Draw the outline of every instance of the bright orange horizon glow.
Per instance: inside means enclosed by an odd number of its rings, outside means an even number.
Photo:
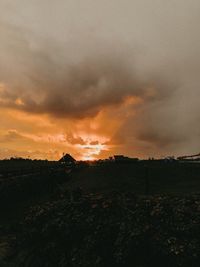
[[[19,157],[37,159],[59,160],[64,153],[68,153],[78,160],[91,161],[107,157],[119,153],[113,137],[118,131],[123,123],[124,119],[133,114],[132,110],[132,106],[136,105],[141,102],[141,99],[137,97],[128,97],[124,100],[123,104],[116,107],[107,107],[103,109],[94,117],[81,119],[67,118],[58,118],[52,117],[46,114],[39,115],[22,111],[7,107],[0,107],[1,114],[0,141],[1,145],[0,150],[0,159],[14,157]],[[21,104],[20,100],[17,100],[18,104]]]
[[[78,120],[69,119],[63,120],[55,119],[45,116],[40,116],[27,113],[6,108],[1,108],[1,116],[0,141],[1,145],[0,150],[0,158],[21,157],[25,158],[57,160],[62,157],[62,153],[68,153],[78,160],[95,160],[100,158],[102,153],[106,151],[109,152],[110,148],[107,144],[110,141],[109,132],[114,131],[115,125],[109,125],[110,128],[105,128],[101,115],[91,119],[76,121]]]
[[[107,145],[102,144],[98,144],[94,145],[87,144],[85,145],[80,145],[76,146],[79,147],[83,154],[82,155],[81,160],[86,160],[84,161],[90,160],[92,161],[97,159],[97,157],[102,151],[106,150],[108,151],[109,149]],[[84,151],[85,150],[87,151]]]

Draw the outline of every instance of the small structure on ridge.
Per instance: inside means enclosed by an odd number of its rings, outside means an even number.
[[[68,165],[72,165],[75,164],[76,160],[69,154],[63,154],[63,156],[59,161],[60,163]]]

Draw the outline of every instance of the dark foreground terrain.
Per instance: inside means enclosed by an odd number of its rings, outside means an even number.
[[[141,267],[162,266],[166,267],[181,266],[199,266],[200,260],[200,165],[193,163],[170,163],[150,162],[95,166],[83,165],[77,168],[67,167],[52,163],[36,162],[23,174],[23,163],[20,162],[21,173],[1,176],[0,193],[0,206],[1,210],[0,227],[0,267],[15,267],[22,266],[35,267],[72,266],[91,267],[95,266],[104,267],[110,266],[123,267],[136,266]],[[10,173],[13,165],[9,162]]]

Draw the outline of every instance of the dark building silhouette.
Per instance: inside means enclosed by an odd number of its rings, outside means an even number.
[[[138,158],[130,158],[126,156],[122,155],[114,155],[113,158],[114,161],[117,162],[129,162],[138,161]]]
[[[75,164],[76,160],[69,154],[67,154],[63,155],[63,157],[58,161],[61,163],[63,163],[69,165]]]

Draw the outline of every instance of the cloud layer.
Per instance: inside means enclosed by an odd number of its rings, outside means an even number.
[[[84,54],[77,62],[70,62],[70,59],[65,58],[67,52],[67,48],[60,51],[57,43],[49,46],[46,39],[41,41],[37,36],[29,38],[29,32],[12,26],[3,24],[2,27],[2,41],[0,47],[2,61],[0,62],[1,73],[0,77],[3,84],[0,96],[2,105],[32,113],[41,114],[45,113],[57,117],[61,117],[84,118],[88,116],[95,116],[102,108],[113,105],[118,105],[124,102],[126,98],[132,96],[146,98],[152,98],[162,97],[169,93],[170,87],[166,90],[160,85],[160,81],[156,81],[157,85],[146,77],[141,78],[135,69],[134,54],[131,61],[124,53],[122,49],[118,48],[114,52],[108,47],[97,47],[95,53]],[[37,41],[37,46],[31,45],[31,42]],[[153,86],[159,86],[160,88],[152,87]]]
[[[110,1],[105,7],[105,2],[97,3],[89,0],[83,1],[60,1],[56,3],[52,1],[17,1],[15,2],[2,0],[0,28],[0,96],[1,110],[5,109],[27,113],[31,116],[46,116],[46,120],[55,122],[54,133],[58,135],[59,131],[66,136],[66,142],[72,145],[92,145],[97,147],[100,142],[97,137],[86,142],[83,136],[99,135],[107,138],[111,147],[116,143],[116,148],[110,148],[109,153],[125,153],[131,155],[137,154],[143,156],[174,154],[200,151],[199,139],[200,135],[199,117],[200,111],[199,99],[200,95],[199,83],[200,55],[199,14],[200,6],[199,1],[186,1],[174,0],[169,2],[157,0],[153,1]],[[8,128],[7,141],[25,142],[15,135],[19,129]],[[4,121],[1,127],[7,128]],[[43,15],[44,10],[48,11]]]

